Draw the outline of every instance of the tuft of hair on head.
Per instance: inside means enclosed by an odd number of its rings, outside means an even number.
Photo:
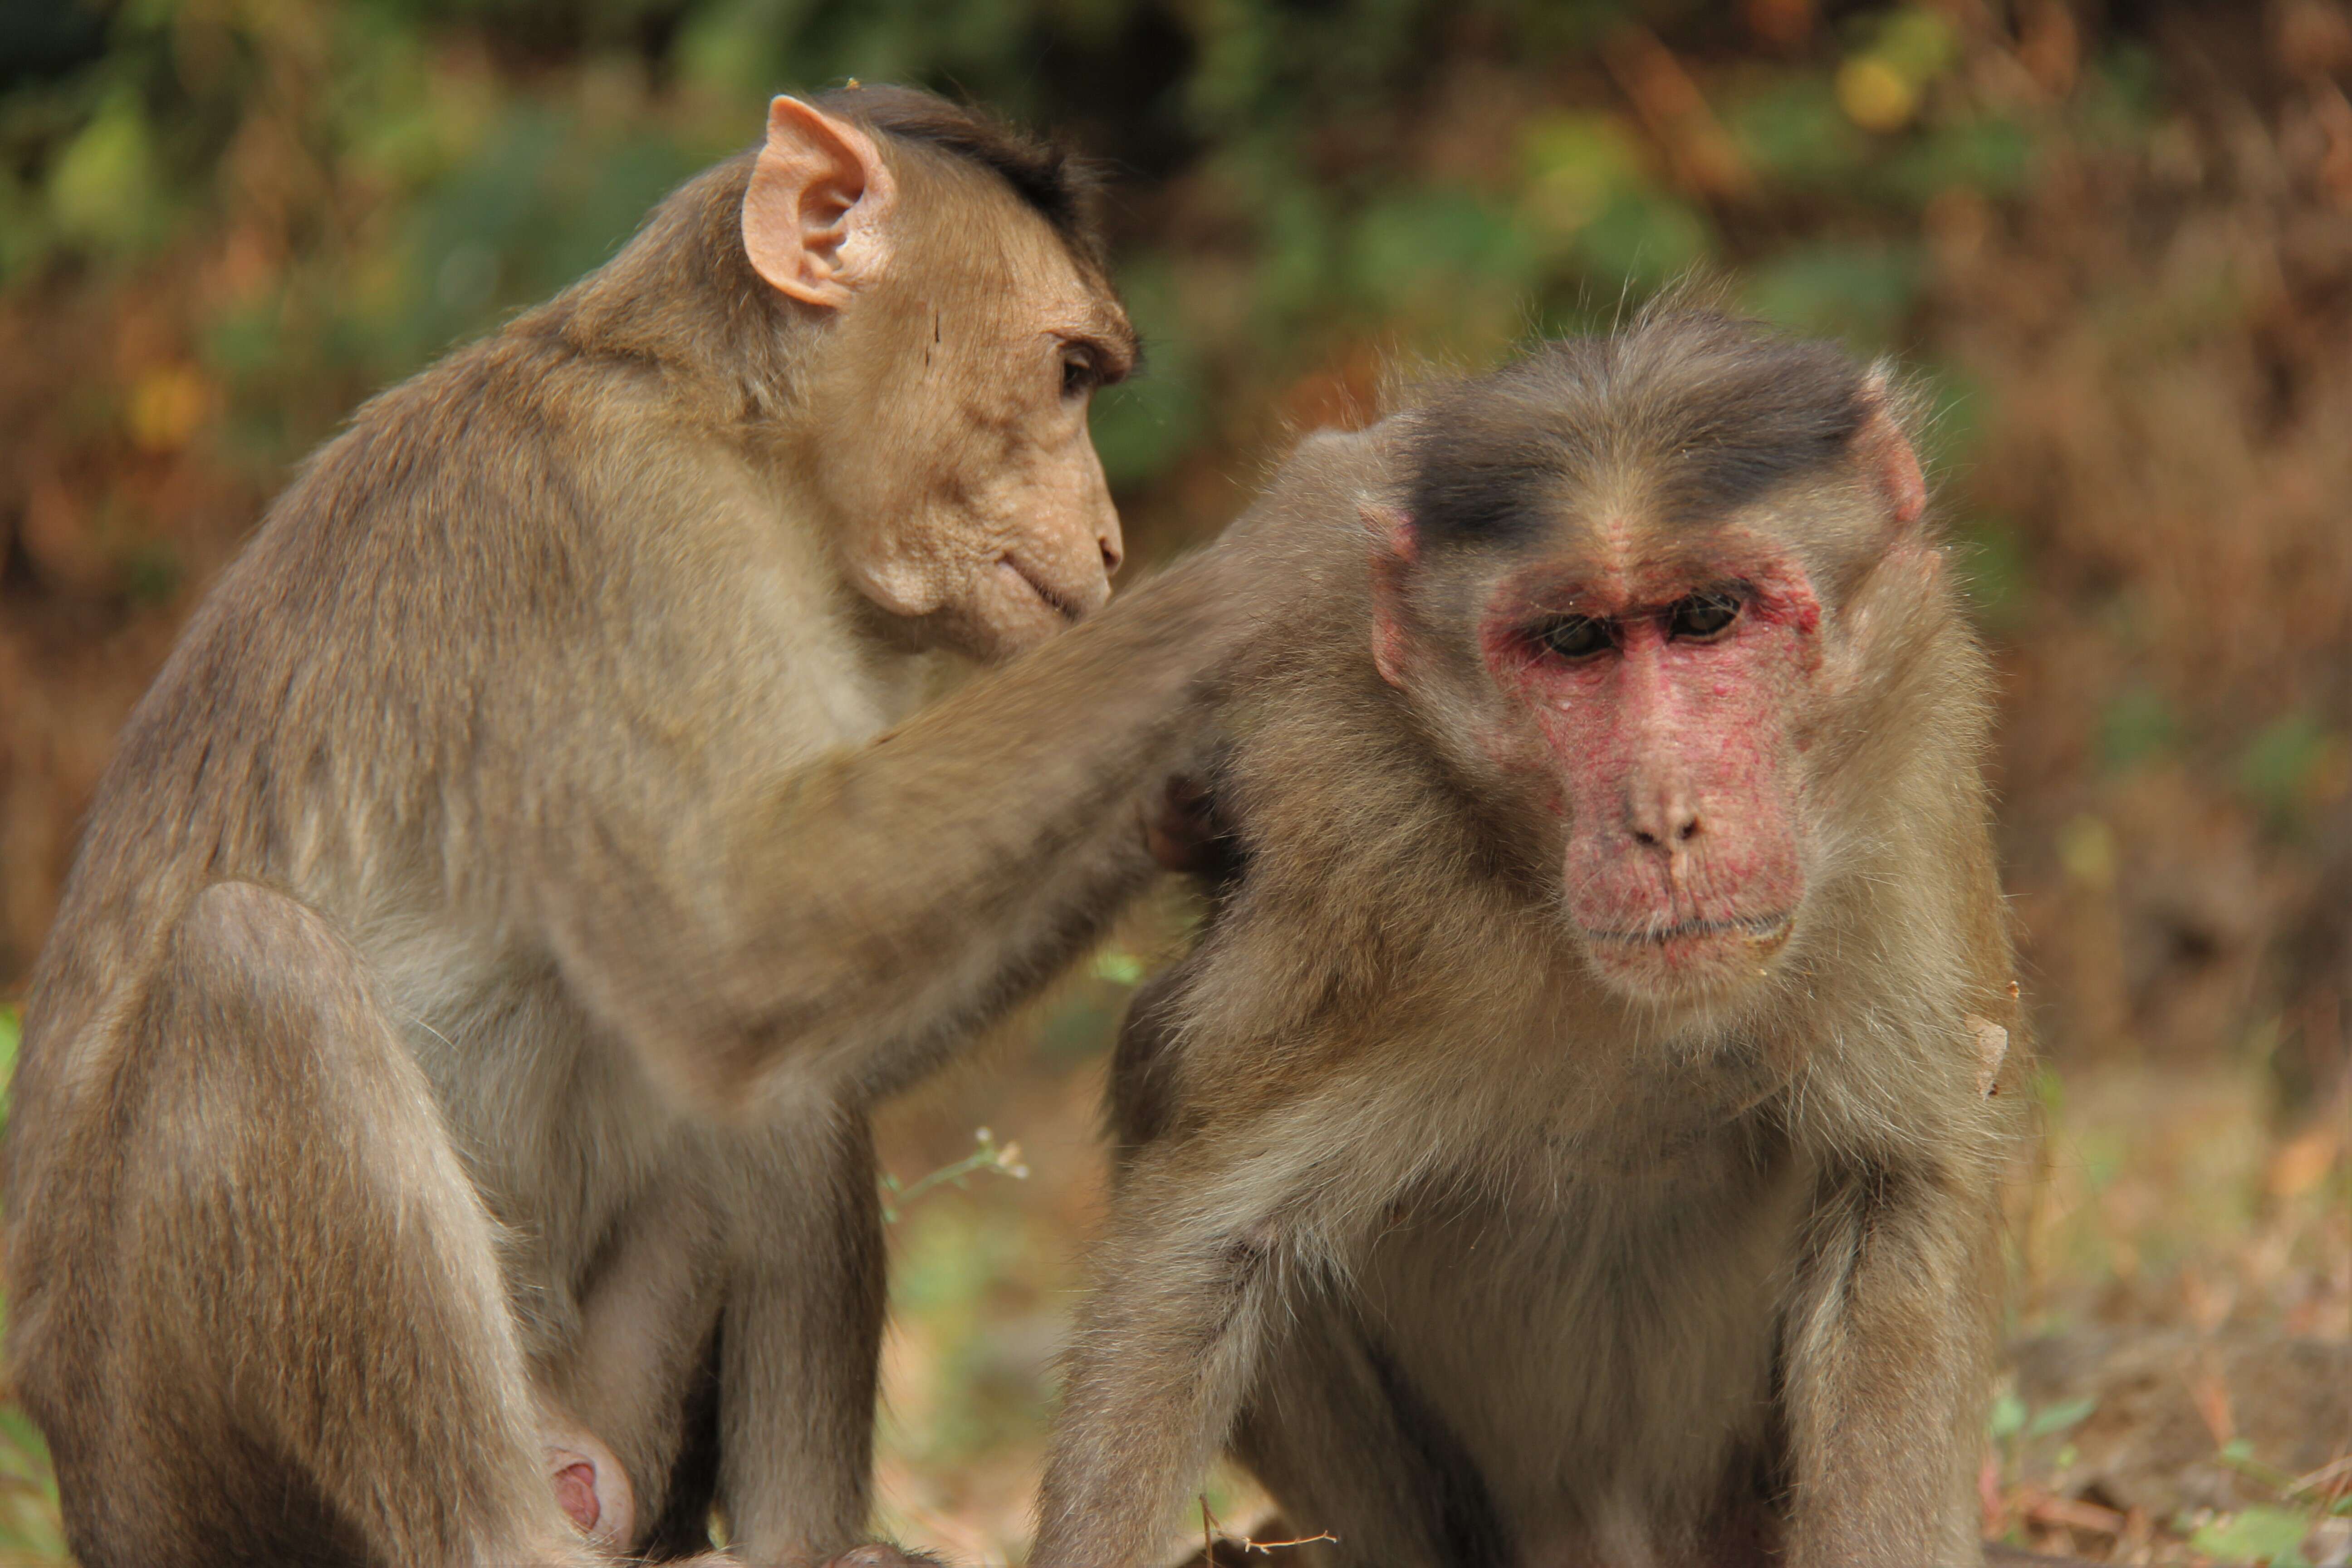
[[[1100,217],[1104,183],[1096,166],[1062,141],[1027,132],[975,105],[956,102],[921,89],[898,85],[854,83],[819,94],[809,101],[824,112],[905,143],[931,148],[1002,178],[1024,204],[1043,216],[1075,254],[1098,271],[1107,263]]]
[[[1544,342],[1500,370],[1453,384],[1427,399],[1412,441],[1409,500],[1418,533],[1432,543],[1507,542],[1538,525],[1562,483],[1588,484],[1614,470],[1643,473],[1652,500],[1667,518],[1718,515],[1838,462],[1888,395],[1870,370],[1832,342],[1789,337],[1760,322],[1677,299],[1645,310],[1612,335]],[[1906,408],[1885,408],[1900,421]]]

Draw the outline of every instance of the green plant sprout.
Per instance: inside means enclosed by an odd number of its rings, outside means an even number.
[[[2312,1568],[2303,1546],[2322,1519],[2352,1516],[2352,1457],[2342,1458],[2303,1477],[2294,1477],[2255,1458],[2251,1442],[2240,1437],[2222,1445],[2217,1456],[2219,1462],[2273,1494],[2279,1501],[2254,1505],[2234,1514],[2183,1527],[2194,1549],[2228,1562],[2266,1563],[2270,1568]]]
[[[1092,972],[1096,978],[1110,984],[1130,987],[1139,984],[1147,968],[1143,960],[1136,954],[1120,948],[1108,948],[1100,952],[1094,961]]]
[[[951,1184],[961,1188],[969,1176],[986,1170],[1017,1180],[1025,1180],[1029,1174],[1017,1141],[997,1144],[989,1127],[975,1129],[976,1150],[967,1157],[937,1169],[904,1186],[887,1171],[880,1176],[885,1224],[897,1224],[903,1209],[917,1198],[940,1185]]]
[[[16,1005],[0,1004],[0,1130],[5,1130],[10,1088],[21,1041],[21,1011]]]
[[[2236,1514],[2196,1527],[2189,1539],[2192,1548],[2220,1561],[2233,1563],[2267,1563],[2269,1568],[2312,1568],[2301,1547],[2315,1521],[2300,1510],[2270,1506],[2254,1506]]]

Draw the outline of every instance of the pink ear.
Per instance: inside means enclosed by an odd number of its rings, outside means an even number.
[[[887,258],[888,247],[885,224],[895,198],[895,184],[872,139],[856,127],[786,95],[771,103],[766,143],[758,157],[743,204],[741,229],[746,253],[757,274],[779,291],[810,305],[836,310],[848,303],[856,288],[874,277]]]
[[[1889,506],[1896,525],[1908,528],[1924,515],[1927,495],[1923,472],[1915,451],[1888,408],[1888,385],[1883,373],[1873,373],[1864,395],[1874,410],[1853,443],[1857,458],[1873,475]]]
[[[1390,686],[1403,689],[1410,646],[1405,597],[1406,579],[1417,555],[1417,540],[1410,519],[1399,511],[1365,502],[1359,507],[1359,516],[1370,534],[1373,553],[1370,574],[1373,617],[1372,651],[1377,668]]]

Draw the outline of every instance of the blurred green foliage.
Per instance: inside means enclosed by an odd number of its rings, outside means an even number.
[[[2034,137],[2011,111],[1958,89],[1952,24],[1928,5],[1864,5],[1790,58],[1746,71],[1693,129],[1709,173],[1695,179],[1594,68],[1628,37],[1715,50],[1749,45],[1731,5],[1646,0],[1149,4],[1129,0],[372,0],[340,5],[136,0],[102,11],[68,0],[39,25],[19,19],[0,100],[0,291],[73,270],[132,274],[194,239],[217,247],[190,345],[203,373],[226,389],[225,444],[263,466],[290,461],[352,400],[597,264],[667,187],[754,133],[768,92],[856,78],[903,79],[971,94],[1021,116],[1069,127],[1118,172],[1129,201],[1116,218],[1122,281],[1155,353],[1150,375],[1104,398],[1098,422],[1107,466],[1123,488],[1147,485],[1207,437],[1234,395],[1301,374],[1357,336],[1443,359],[1483,358],[1527,331],[1585,325],[1693,269],[1739,279],[1746,302],[1768,317],[1875,348],[1904,347],[1920,279],[1917,214],[1952,191],[2006,197],[2033,179]],[[1466,54],[1510,68],[1511,116],[1477,149],[1432,145],[1433,96]]]
[[[63,1542],[58,1524],[56,1488],[44,1440],[30,1420],[12,1405],[0,1405],[0,1554],[14,1553],[38,1559],[63,1555]],[[6,1086],[12,1078],[21,1037],[21,1013],[14,1006],[0,1004],[0,1128],[5,1128]]]

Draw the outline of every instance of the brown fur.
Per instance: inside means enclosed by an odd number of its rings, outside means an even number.
[[[1078,607],[976,597],[949,571],[938,607],[910,620],[862,597],[845,563],[859,552],[1060,549],[1097,579],[1117,551],[1054,333],[1085,331],[1116,361],[1127,327],[1045,164],[1003,178],[1024,150],[942,105],[875,98],[898,197],[893,273],[857,309],[826,316],[771,291],[743,256],[748,153],[684,187],[601,273],[369,405],[309,462],[208,600],[121,736],[31,994],[6,1153],[11,1375],[54,1447],[70,1543],[88,1568],[284,1563],[466,1568],[597,1559],[556,1507],[541,1447],[576,1421],[627,1469],[638,1548],[669,1556],[704,1548],[714,1496],[745,1560],[803,1563],[844,1550],[865,1530],[883,1258],[866,1107],[929,1069],[1079,951],[1151,869],[1136,828],[1141,784],[1179,764],[1208,679],[1250,615],[1249,572],[1212,555],[928,711],[951,646],[992,655],[1036,641]],[[1038,418],[1079,433],[1066,472],[1015,462],[1032,420],[1000,345],[1036,350]],[[919,110],[927,132],[893,141],[887,124]]]
[[[1869,445],[1887,402],[1860,370],[1706,316],[1663,313],[1601,344],[1562,346],[1357,437],[1310,442],[1282,481],[1308,547],[1291,564],[1291,615],[1255,647],[1224,716],[1230,738],[1213,785],[1241,850],[1196,952],[1139,998],[1115,1062],[1111,1103],[1122,1168],[1041,1500],[1039,1568],[1099,1568],[1158,1561],[1171,1510],[1225,1436],[1281,1502],[1304,1563],[1947,1565],[1977,1559],[1973,1490],[1997,1303],[1996,1192],[2015,1099],[1983,1096],[1969,1016],[2018,1027],[1981,781],[1987,668],[1927,544],[1899,550]],[[1653,1005],[1599,984],[1560,904],[1561,833],[1462,742],[1486,710],[1458,658],[1476,584],[1538,550],[1574,550],[1567,517],[1634,516],[1655,551],[1697,548],[1727,517],[1797,552],[1822,595],[1822,666],[1796,705],[1811,880],[1792,936],[1768,975],[1700,1005]],[[1374,665],[1375,542],[1358,514],[1428,504],[1433,466],[1480,450],[1495,459],[1453,497],[1469,521],[1422,538],[1410,678],[1401,691]],[[1507,400],[1531,397],[1558,438],[1538,451],[1502,438]]]

